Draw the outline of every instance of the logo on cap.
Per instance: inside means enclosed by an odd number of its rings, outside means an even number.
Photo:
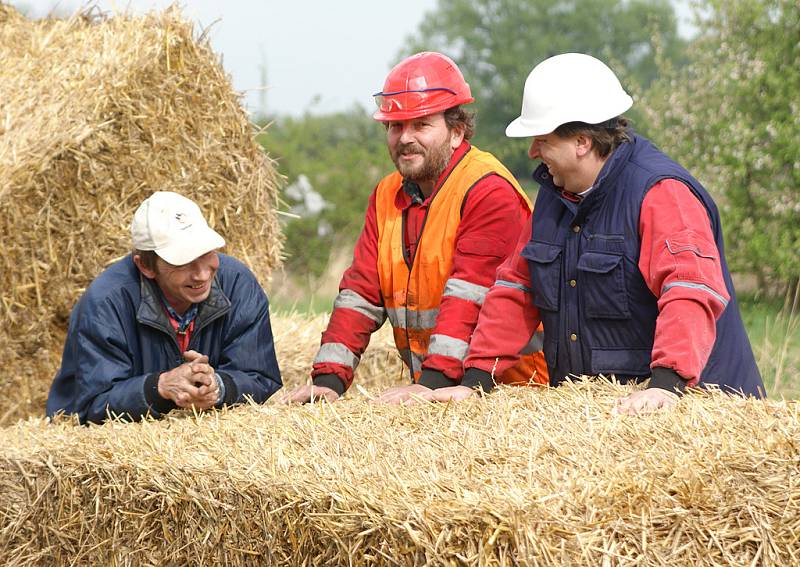
[[[187,213],[183,212],[176,212],[174,217],[178,224],[183,225],[180,230],[191,228],[192,225],[190,221],[190,217]]]

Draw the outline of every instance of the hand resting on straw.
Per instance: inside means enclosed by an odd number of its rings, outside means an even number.
[[[421,384],[406,385],[391,387],[384,391],[374,402],[393,405],[418,403],[417,396],[427,399],[427,396],[436,391]]]
[[[433,389],[417,384],[407,386],[401,386],[388,389],[375,401],[379,403],[411,405],[420,403],[422,401],[439,402],[462,401],[472,397],[478,395],[477,391],[471,388],[460,385]]]
[[[678,402],[679,398],[676,394],[660,388],[653,387],[642,390],[635,391],[624,397],[617,399],[613,410],[615,413],[632,415],[651,413],[663,409],[670,409]]]
[[[300,404],[318,401],[324,399],[329,402],[334,402],[338,400],[340,396],[337,392],[330,388],[323,386],[319,386],[309,384],[300,386],[287,393],[283,394],[279,402],[289,404],[293,403]]]

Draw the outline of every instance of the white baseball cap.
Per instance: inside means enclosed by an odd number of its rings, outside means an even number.
[[[134,249],[145,251],[152,250],[167,263],[178,266],[184,265],[209,252],[225,245],[225,240],[215,231],[209,227],[198,205],[186,197],[173,192],[155,192],[142,203],[136,211],[131,226],[132,245]]]

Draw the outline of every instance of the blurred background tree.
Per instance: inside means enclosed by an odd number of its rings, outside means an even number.
[[[722,211],[728,260],[736,272],[756,275],[759,290],[777,295],[796,290],[800,276],[800,71],[800,4],[795,0],[706,0],[698,4],[698,35],[688,47],[689,65],[676,66],[667,59],[659,60],[661,74],[638,103],[645,116],[646,130],[666,151],[691,171],[711,191]]]
[[[332,253],[343,248],[346,255],[352,247],[363,225],[368,198],[377,183],[393,166],[386,150],[384,128],[373,120],[364,108],[356,106],[349,111],[319,116],[308,113],[299,118],[279,117],[259,136],[259,141],[278,162],[279,171],[287,177],[288,186],[283,197],[289,207],[289,213],[294,216],[285,221],[284,231],[286,236],[286,267],[289,272],[315,278],[319,277],[325,269]]]
[[[396,59],[420,50],[439,50],[453,57],[472,86],[478,118],[476,145],[499,156],[525,184],[533,167],[526,155],[529,140],[505,138],[505,126],[519,114],[523,82],[533,66],[550,55],[572,51],[590,53],[609,63],[636,100],[630,113],[636,127],[699,178],[717,200],[723,213],[729,259],[734,271],[758,276],[758,289],[778,294],[797,285],[800,268],[800,223],[794,221],[800,211],[800,177],[800,44],[800,4],[795,0],[695,0],[697,36],[690,39],[679,38],[674,5],[664,0],[440,0]],[[290,181],[285,199],[300,218],[286,222],[288,270],[314,276],[322,273],[333,251],[351,248],[362,225],[368,196],[380,178],[394,168],[386,154],[384,129],[370,119],[371,110],[357,106],[346,112],[327,115],[307,114],[299,118],[277,117],[259,140],[279,162],[279,169]],[[377,91],[391,62],[385,70],[375,70]]]
[[[686,41],[678,36],[677,18],[672,4],[667,0],[575,0],[567,2],[558,0],[440,0],[437,9],[421,25],[418,33],[409,39],[409,44],[397,58],[422,50],[440,51],[454,58],[470,85],[476,101],[471,107],[477,111],[476,145],[495,154],[523,182],[527,183],[532,168],[527,157],[528,140],[505,138],[505,127],[520,113],[522,85],[534,65],[552,55],[568,52],[587,53],[609,63],[623,80],[624,87],[640,89],[650,84],[658,72],[655,62],[657,37],[661,56],[680,65]],[[630,115],[635,121],[639,116],[635,109]]]

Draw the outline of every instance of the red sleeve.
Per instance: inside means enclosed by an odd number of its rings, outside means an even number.
[[[367,347],[372,333],[380,327],[385,319],[385,312],[381,296],[377,261],[378,239],[375,192],[373,191],[368,204],[364,226],[356,244],[352,263],[343,275],[328,326],[322,334],[321,347],[313,364],[312,377],[324,374],[336,374],[347,389],[351,385],[354,371],[361,356]]]
[[[666,179],[656,184],[647,194],[642,204],[639,227],[641,244],[639,268],[649,289],[658,299],[658,312],[651,366],[670,368],[686,379],[689,386],[696,384],[706,364],[716,338],[716,321],[725,309],[729,298],[722,272],[720,254],[715,242],[706,209],[686,185],[674,179]]]
[[[527,344],[539,326],[540,316],[538,308],[533,304],[530,289],[530,274],[526,260],[521,256],[521,252],[530,239],[531,229],[531,219],[529,218],[520,234],[514,251],[500,267],[496,276],[496,281],[486,296],[469,348],[469,353],[464,364],[465,369],[471,367],[495,374],[499,374],[514,365],[518,359],[518,354]]]
[[[423,363],[423,368],[441,371],[447,377],[454,380],[460,380],[463,374],[463,362],[486,294],[495,280],[496,272],[500,264],[512,254],[521,230],[530,214],[527,204],[508,181],[499,175],[491,175],[479,181],[467,194],[456,236],[452,270],[447,281],[435,327],[432,331],[430,350]],[[437,344],[445,344],[447,348],[437,349]]]

